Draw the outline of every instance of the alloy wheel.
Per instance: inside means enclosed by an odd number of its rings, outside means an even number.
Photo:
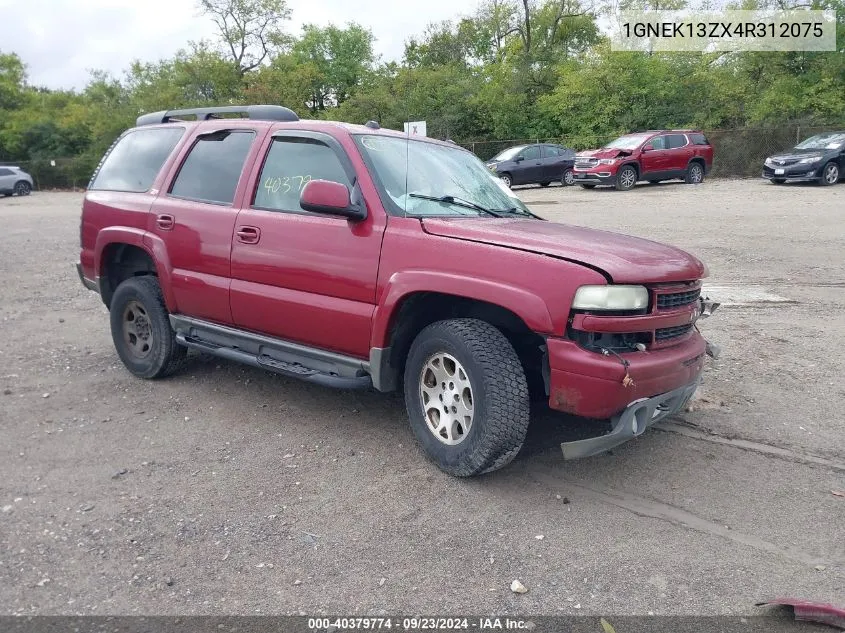
[[[465,368],[454,356],[446,353],[437,353],[428,359],[423,368],[420,378],[420,397],[427,428],[440,442],[449,445],[457,445],[466,438],[472,426],[474,414],[473,389]]]

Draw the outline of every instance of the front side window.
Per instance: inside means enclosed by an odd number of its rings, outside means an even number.
[[[448,146],[428,141],[383,135],[361,135],[354,138],[378,187],[385,206],[392,214],[419,217],[448,216],[492,217],[501,214],[530,214],[527,208],[475,155],[456,146]]]
[[[522,152],[521,156],[526,160],[535,160],[540,158],[540,147],[535,145],[536,146],[529,146]]]
[[[245,160],[255,136],[253,132],[223,130],[199,136],[182,165],[170,190],[172,196],[200,201],[222,204],[232,204],[239,179],[243,170]]]
[[[653,138],[650,142],[654,150],[662,150],[667,149],[667,142],[665,136],[660,136]]]
[[[273,139],[263,167],[254,200],[254,207],[268,210],[289,211],[302,211],[300,204],[300,194],[306,183],[312,180],[325,180],[342,183],[351,188],[351,184],[343,166],[334,150],[324,143],[316,139],[299,137]]]
[[[105,157],[89,185],[89,189],[96,190],[134,192],[144,192],[149,190],[157,175],[186,130],[181,127],[168,127],[132,130],[119,139]]]
[[[504,150],[498,154],[491,160],[500,162],[514,159],[526,146],[516,146]]]

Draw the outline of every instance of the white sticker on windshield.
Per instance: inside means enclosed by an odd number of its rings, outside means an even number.
[[[841,143],[835,142],[831,143],[826,146],[826,149],[833,150],[837,149],[839,148]]]
[[[503,191],[510,197],[515,199],[519,199],[517,195],[508,187],[504,183],[500,178],[494,175],[490,176],[499,187]]]

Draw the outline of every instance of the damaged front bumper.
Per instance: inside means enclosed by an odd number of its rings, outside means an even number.
[[[568,460],[593,456],[609,450],[638,436],[655,423],[678,412],[686,406],[700,384],[700,377],[696,380],[675,390],[649,398],[643,398],[633,402],[623,411],[612,418],[612,430],[606,435],[561,444],[564,458]]]

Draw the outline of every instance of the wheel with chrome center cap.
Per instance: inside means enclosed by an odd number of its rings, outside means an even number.
[[[430,459],[442,470],[454,476],[467,477],[498,469],[509,463],[520,450],[526,434],[529,420],[529,392],[524,370],[512,345],[502,332],[487,322],[476,319],[452,319],[433,323],[422,330],[412,343],[405,365],[404,384],[406,406],[412,429],[419,444]]]

